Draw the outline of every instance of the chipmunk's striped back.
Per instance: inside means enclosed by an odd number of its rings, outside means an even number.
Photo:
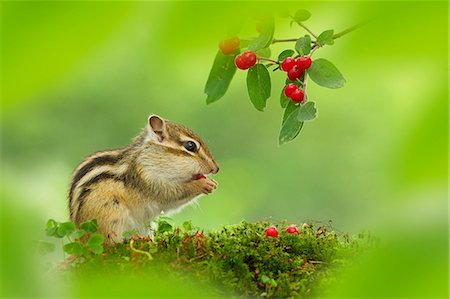
[[[125,158],[126,148],[121,149],[100,151],[93,154],[88,157],[78,166],[73,175],[69,195],[69,203],[70,217],[73,222],[78,222],[77,216],[82,208],[84,199],[91,190],[92,185],[98,183],[102,180],[109,179],[120,179],[128,167],[128,162]]]

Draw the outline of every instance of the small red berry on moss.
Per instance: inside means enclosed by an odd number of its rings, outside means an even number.
[[[303,72],[303,70],[299,69],[297,65],[296,65],[290,70],[289,70],[287,75],[290,80],[293,81],[294,81],[302,76]]]
[[[308,56],[301,56],[303,57],[299,57],[296,62],[299,69],[303,70],[307,69],[311,66],[312,62],[311,58]]]
[[[291,57],[287,57],[282,61],[281,66],[282,70],[287,72],[291,70],[296,64],[296,63],[295,59]]]
[[[276,227],[274,226],[269,226],[264,230],[267,237],[278,237],[278,231]]]
[[[237,37],[231,37],[233,38],[223,40],[219,43],[219,47],[221,51],[224,55],[228,55],[233,53],[239,48],[240,44],[240,39]]]
[[[298,103],[304,100],[304,92],[300,89],[295,89],[297,90],[293,91],[290,98],[295,102]]]
[[[287,233],[291,234],[295,234],[299,235],[300,233],[298,229],[295,225],[290,225],[286,230]]]
[[[293,92],[298,88],[294,83],[291,83],[287,85],[286,86],[284,89],[284,93],[286,96],[286,97],[290,98]]]

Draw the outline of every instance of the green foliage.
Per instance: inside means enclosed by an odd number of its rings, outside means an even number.
[[[271,50],[268,46],[267,48],[259,49],[261,50],[256,51],[257,56],[260,57],[265,57],[267,58],[271,56]]]
[[[293,18],[297,23],[303,22],[307,20],[311,17],[311,13],[308,11],[304,9],[299,9],[295,14]]]
[[[342,87],[345,83],[345,79],[336,67],[329,61],[323,58],[319,58],[321,59],[314,60],[311,66],[308,70],[308,73],[311,79],[316,83],[321,86],[329,88],[334,89]]]
[[[77,243],[65,244],[65,251],[80,257],[72,261],[68,270],[77,272],[81,275],[90,270],[111,269],[118,274],[146,273],[154,271],[154,267],[161,264],[174,275],[188,271],[189,275],[197,280],[219,286],[218,291],[222,296],[237,295],[248,297],[297,297],[313,296],[318,287],[323,288],[329,280],[333,279],[335,269],[344,265],[356,254],[367,248],[370,240],[364,235],[352,240],[333,231],[330,225],[301,225],[300,235],[288,234],[285,230],[290,223],[275,223],[263,222],[249,223],[244,221],[238,224],[225,226],[216,231],[208,233],[195,229],[189,221],[183,222],[183,229],[167,224],[172,221],[165,217],[156,221],[166,227],[163,231],[157,230],[153,239],[140,237],[135,237],[121,244],[105,248],[104,254],[79,255],[82,250]],[[265,237],[264,229],[270,225],[276,225],[279,231],[279,237]]]
[[[40,240],[38,243],[37,250],[39,254],[44,255],[52,252],[55,251],[56,246],[53,243],[45,241]]]
[[[261,25],[261,31],[260,35],[251,41],[248,47],[248,49],[256,52],[257,51],[264,48],[268,48],[271,45],[273,37],[274,31],[274,21],[273,17],[267,17],[262,20]]]
[[[87,221],[83,223],[80,225],[80,229],[81,229],[87,232],[94,233],[97,231],[98,225],[96,219],[92,219],[94,220]]]
[[[297,114],[297,119],[300,121],[310,121],[317,117],[317,109],[315,106],[315,102],[309,101],[300,107]]]
[[[286,118],[282,125],[282,127],[279,136],[279,145],[283,145],[283,144],[292,140],[298,135],[301,130],[303,126],[303,122],[298,117],[298,113],[302,107],[294,104],[291,100],[285,111],[284,117]]]
[[[207,81],[204,91],[207,95],[207,99],[206,100],[207,104],[211,103],[220,99],[225,94],[236,71],[236,67],[234,63],[235,58],[239,52],[238,50],[232,55],[223,55],[219,50],[215,59]]]
[[[63,251],[71,255],[78,256],[82,255],[86,257],[92,254],[99,254],[103,253],[104,247],[103,249],[104,236],[100,234],[96,233],[98,226],[97,222],[95,219],[82,223],[78,230],[73,222],[58,222],[52,219],[47,221],[45,232],[47,236],[49,236],[66,240],[66,242],[63,246]],[[39,241],[38,246],[38,252],[45,254],[52,252],[55,248],[55,244],[45,241]],[[90,236],[85,242],[85,236]]]
[[[256,53],[257,63],[248,69],[247,78],[247,88],[249,97],[254,107],[259,111],[263,111],[270,96],[271,90],[271,80],[268,68],[275,66],[274,71],[280,71],[283,60],[294,55],[294,51],[290,49],[285,49],[278,55],[277,60],[270,59],[271,53],[270,46],[274,43],[295,41],[295,49],[298,54],[295,58],[302,56],[312,56],[316,50],[326,45],[334,45],[334,39],[354,30],[360,26],[354,26],[335,35],[333,29],[327,30],[317,35],[304,24],[312,15],[309,11],[300,8],[292,17],[288,11],[281,9],[281,17],[288,17],[292,19],[291,24],[296,23],[309,33],[299,38],[279,39],[274,39],[274,17],[263,17],[257,27],[260,34],[256,37],[249,39],[241,39],[240,48],[232,55],[224,55],[219,51],[216,57],[205,88],[208,104],[221,98],[225,93],[231,81],[236,70],[233,61],[240,51],[250,50]],[[284,108],[283,123],[279,138],[280,145],[292,140],[297,136],[303,125],[303,121],[311,121],[316,118],[316,108],[314,103],[305,105],[308,99],[306,87],[308,77],[319,85],[330,88],[338,88],[344,86],[345,80],[342,75],[332,63],[323,58],[315,60],[307,70],[301,70],[302,74],[301,78],[294,79],[298,87],[303,90],[305,97],[301,104],[306,106],[298,109],[297,118],[292,117],[288,122],[286,121],[294,109],[292,104],[287,105],[292,100],[285,96],[282,89],[280,96],[280,106]],[[291,83],[287,79],[286,84]],[[306,72],[310,75],[305,77]]]
[[[309,35],[305,35],[297,40],[295,46],[296,51],[301,55],[307,55],[310,53],[311,49],[311,38]]]
[[[99,234],[92,234],[88,240],[86,244],[86,246],[92,250],[95,254],[101,254],[103,251],[103,247],[102,245],[104,241],[104,239],[103,235]]]
[[[317,37],[317,43],[320,45],[318,46],[328,45],[332,45],[334,44],[333,33],[334,35],[334,30],[327,30],[323,32]]]
[[[294,50],[289,49],[282,51],[279,55],[277,61],[280,62],[284,60],[285,58],[290,57],[296,52],[292,51]]]
[[[249,96],[254,106],[257,110],[263,111],[266,105],[266,100],[270,97],[271,89],[270,75],[267,69],[263,64],[257,64],[249,69],[247,76],[247,87]]]
[[[74,255],[79,255],[83,253],[83,246],[79,243],[81,242],[72,242],[65,244],[63,247],[63,249],[66,253]]]

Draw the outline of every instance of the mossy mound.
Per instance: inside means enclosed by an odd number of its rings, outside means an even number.
[[[132,236],[125,242],[110,248],[106,248],[103,254],[80,258],[72,262],[72,269],[80,274],[90,268],[98,270],[99,263],[114,268],[114,272],[143,273],[150,271],[157,265],[165,264],[164,268],[169,272],[182,273],[188,272],[190,277],[195,276],[195,280],[217,285],[217,295],[230,295],[250,297],[310,297],[322,291],[334,277],[334,271],[345,264],[356,254],[367,247],[371,238],[363,234],[350,238],[345,234],[339,234],[332,230],[331,225],[303,225],[300,229],[300,234],[288,234],[285,230],[287,223],[276,224],[265,222],[248,223],[244,221],[235,225],[225,226],[217,231],[206,233],[192,226],[190,222],[185,222],[182,228],[173,226],[167,218],[159,219],[159,225],[153,239]],[[264,230],[268,225],[276,225],[280,232],[278,237],[266,237]]]

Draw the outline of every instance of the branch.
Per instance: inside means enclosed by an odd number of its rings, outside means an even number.
[[[315,34],[308,28],[304,25],[302,25],[304,24],[300,22],[296,22],[308,32],[315,38],[317,39],[317,35]]]
[[[282,42],[293,42],[298,40],[298,38],[292,38],[288,39],[274,39],[272,40],[272,44]]]
[[[335,39],[339,38],[340,37],[357,29],[365,25],[368,21],[365,21],[348,28],[340,32],[333,35],[332,38]]]

